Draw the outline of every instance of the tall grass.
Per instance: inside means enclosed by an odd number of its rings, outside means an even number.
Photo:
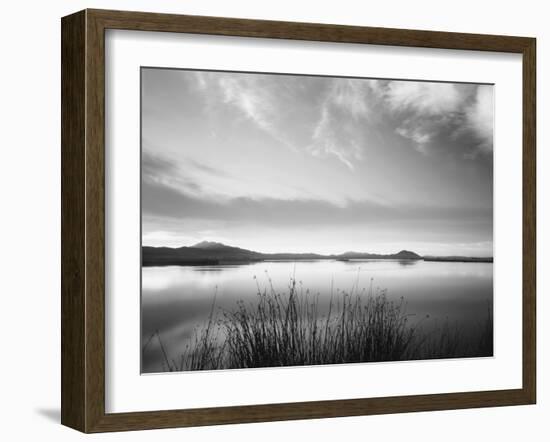
[[[241,301],[234,312],[225,312],[222,324],[226,335],[227,357],[225,362],[228,367],[256,367],[331,364],[355,362],[396,360],[405,356],[413,339],[414,332],[408,325],[403,303],[396,304],[388,300],[384,291],[365,296],[360,293],[338,293],[337,302],[332,295],[326,315],[320,315],[319,295],[310,296],[309,292],[299,294],[296,288],[296,280],[292,279],[288,292],[285,296],[266,290],[258,292],[258,302],[253,305],[246,305]]]
[[[285,294],[276,293],[271,283],[262,290],[258,284],[256,302],[238,301],[234,309],[215,314],[215,297],[205,326],[195,330],[190,343],[178,360],[170,360],[165,351],[159,333],[157,337],[162,350],[164,371],[201,370],[371,362],[492,355],[492,319],[488,306],[488,317],[473,341],[462,339],[460,327],[450,325],[447,321],[427,332],[422,327],[424,320],[416,321],[412,325],[404,298],[396,302],[389,299],[385,290],[373,289],[372,279],[368,289],[359,290],[357,284],[349,291],[332,290],[328,306],[322,305],[319,294],[312,294],[292,277]]]

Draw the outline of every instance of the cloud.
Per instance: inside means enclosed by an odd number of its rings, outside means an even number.
[[[405,138],[409,138],[415,142],[417,150],[423,153],[427,153],[426,147],[433,137],[433,134],[428,130],[425,127],[419,126],[417,122],[413,122],[411,125],[411,120],[407,120],[404,124],[396,129],[396,133]]]
[[[142,187],[143,214],[183,220],[192,220],[217,221],[225,223],[240,223],[244,225],[273,226],[277,227],[302,226],[343,226],[396,223],[401,226],[412,225],[424,227],[444,224],[460,226],[482,225],[489,229],[492,225],[492,207],[476,207],[413,205],[390,206],[367,200],[355,201],[350,199],[343,207],[327,201],[308,199],[284,199],[268,198],[256,199],[243,197],[231,198],[209,198],[193,196],[160,183],[146,181]]]
[[[334,158],[351,170],[368,156],[369,144],[388,127],[401,137],[410,140],[414,148],[424,154],[430,154],[442,149],[452,148],[465,158],[492,151],[492,86],[479,86],[470,84],[393,80],[358,79],[326,77],[308,77],[282,75],[212,72],[194,72],[195,85],[211,103],[210,112],[229,112],[223,106],[231,107],[242,118],[285,147],[325,159]]]
[[[220,78],[218,83],[222,91],[224,102],[235,106],[242,111],[243,114],[263,130],[273,135],[274,133],[274,126],[272,122],[272,116],[274,112],[271,105],[271,98],[269,94],[258,85],[254,78],[248,77],[244,79],[236,77],[229,77],[225,76]]]
[[[354,169],[354,162],[363,159],[363,152],[358,141],[363,137],[357,133],[353,125],[346,121],[346,116],[332,110],[328,106],[321,109],[321,116],[313,132],[312,141],[308,148],[309,151],[312,155],[320,157],[334,156],[341,162],[350,169]]]
[[[350,169],[354,169],[354,162],[364,160],[367,142],[366,134],[371,126],[373,115],[373,106],[375,99],[373,91],[376,86],[376,80],[338,79],[332,81],[320,106],[319,116],[312,134],[312,142],[307,149],[311,154],[322,157],[333,156]]]
[[[452,83],[386,80],[339,79],[334,81],[321,105],[320,116],[314,130],[309,150],[313,155],[323,157],[334,156],[353,171],[355,162],[366,159],[369,145],[384,130],[383,126],[392,127],[396,134],[411,141],[414,148],[424,154],[433,154],[440,151],[450,152],[459,157],[472,158],[481,153],[492,153],[493,127],[492,86]]]
[[[218,167],[214,167],[206,164],[202,162],[196,160],[196,159],[187,158],[183,161],[186,163],[186,169],[190,167],[196,171],[198,171],[206,175],[220,177],[229,177],[230,175],[224,170]]]
[[[437,138],[440,133],[444,132],[449,124],[454,120],[458,121],[460,117],[458,114],[466,99],[465,91],[459,89],[458,85],[447,83],[436,83],[405,81],[390,81],[382,94],[390,110],[402,118],[398,123],[395,132],[402,137],[412,140],[415,149],[424,154],[430,154],[433,140]]]
[[[401,111],[412,110],[419,114],[429,116],[442,114],[457,111],[461,105],[464,99],[464,94],[459,91],[459,86],[449,83],[422,82],[414,81],[392,81],[388,83],[384,96],[390,108],[394,111]]]
[[[473,158],[482,153],[491,153],[493,148],[493,87],[489,85],[481,85],[393,81],[388,83],[381,93],[387,103],[390,110],[394,112],[397,118],[395,131],[398,135],[411,140],[418,151],[427,154],[440,150],[452,151],[464,158]]]
[[[152,153],[146,150],[142,150],[141,163],[142,177],[147,178],[155,178],[161,176],[176,174],[178,169],[174,161],[171,161],[165,157]]]
[[[179,191],[188,193],[197,196],[201,196],[208,192],[209,188],[205,188],[198,182],[204,182],[204,177],[229,178],[229,175],[223,170],[213,167],[191,158],[181,158],[178,160],[165,156],[153,153],[143,148],[141,157],[142,179],[142,184],[147,184],[152,183]]]
[[[371,93],[371,84],[377,80],[340,79],[333,82],[332,87],[325,101],[325,105],[332,105],[340,109],[348,112],[353,119],[357,120],[369,117],[372,111],[369,105],[369,97]]]
[[[493,148],[493,129],[494,113],[493,90],[493,86],[478,86],[474,102],[469,105],[466,110],[467,119],[466,120],[469,127],[476,134],[479,139],[479,148],[485,152],[490,152]]]
[[[349,79],[326,77],[309,77],[306,82],[302,76],[238,74],[203,72],[194,74],[197,88],[208,93],[210,101],[217,103],[218,111],[220,103],[237,110],[242,117],[285,147],[293,150],[302,151],[319,158],[335,158],[352,170],[354,162],[363,159],[366,124],[372,117],[371,99],[373,95],[372,89],[377,80]]]
[[[281,95],[281,79],[274,76],[250,74],[240,74],[217,72],[195,72],[194,74],[198,88],[203,91],[207,91],[207,98],[214,103],[209,107],[212,112],[221,103],[238,111],[240,115],[253,124],[262,131],[287,147],[292,147],[292,143],[284,130],[283,123],[285,106],[290,107],[291,103],[287,103]],[[226,110],[217,108],[218,113]]]

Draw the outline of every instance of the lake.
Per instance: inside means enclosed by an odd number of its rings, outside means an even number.
[[[422,328],[429,329],[445,321],[459,325],[464,331],[478,328],[492,312],[493,300],[493,263],[368,260],[354,261],[320,260],[316,261],[269,261],[229,265],[144,267],[142,273],[142,373],[164,372],[162,361],[166,358],[177,359],[189,342],[195,328],[207,322],[215,298],[214,310],[234,310],[237,301],[242,300],[248,303],[256,303],[258,289],[273,287],[277,293],[287,293],[291,279],[295,277],[297,290],[311,295],[318,294],[321,308],[327,307],[332,293],[334,299],[342,296],[342,291],[386,289],[388,298],[399,302],[402,296],[406,302],[412,323],[421,321]],[[157,330],[161,339],[151,338]]]

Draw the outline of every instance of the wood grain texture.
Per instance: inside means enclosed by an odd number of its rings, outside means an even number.
[[[85,12],[81,12],[64,18],[62,23],[61,72],[62,129],[61,134],[62,149],[61,162],[61,227],[62,241],[61,254],[62,258],[61,269],[61,318],[62,322],[61,339],[61,354],[62,396],[61,423],[79,429],[85,428],[85,409],[86,403],[84,374],[86,353],[85,340],[85,304],[84,300],[85,290],[85,194],[84,189],[85,167],[84,153],[85,149],[85,56],[82,50],[85,39]]]
[[[530,39],[523,37],[459,33],[353,26],[276,21],[181,15],[105,10],[87,10],[94,19],[101,21],[106,29],[122,29],[167,32],[183,32],[187,33],[299,40],[402,46],[468,50],[511,52],[521,52]]]
[[[523,204],[523,388],[533,404],[536,402],[536,39],[531,39],[524,49],[523,54]]]
[[[62,348],[62,423],[85,432],[114,431],[344,416],[528,404],[534,403],[536,396],[535,304],[536,262],[535,243],[536,239],[535,74],[535,40],[531,38],[298,23],[99,10],[86,10],[62,19]],[[105,149],[105,61],[104,34],[106,29],[118,29],[304,40],[521,53],[523,57],[523,384],[521,389],[296,403],[110,414],[105,413]]]
[[[103,417],[105,413],[105,261],[105,87],[104,82],[105,74],[104,28],[100,21],[91,19],[89,11],[86,11],[86,44],[85,48],[87,61],[86,80],[86,101],[87,105],[86,124],[86,203],[87,207],[86,218],[86,301],[86,341],[87,348],[86,371],[87,404],[86,411],[86,431],[91,431]]]

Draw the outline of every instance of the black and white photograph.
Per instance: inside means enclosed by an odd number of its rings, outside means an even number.
[[[141,373],[265,368],[483,357],[493,357],[493,153],[494,85],[405,79],[359,78],[252,72],[237,72],[141,67]]]
[[[1,185],[2,353],[0,442],[34,441],[91,442],[266,442],[370,440],[388,442],[549,441],[550,384],[543,375],[550,367],[550,247],[550,51],[547,3],[531,0],[512,5],[493,0],[452,5],[433,0],[410,2],[201,0],[173,1],[23,0],[3,4],[2,135]]]

